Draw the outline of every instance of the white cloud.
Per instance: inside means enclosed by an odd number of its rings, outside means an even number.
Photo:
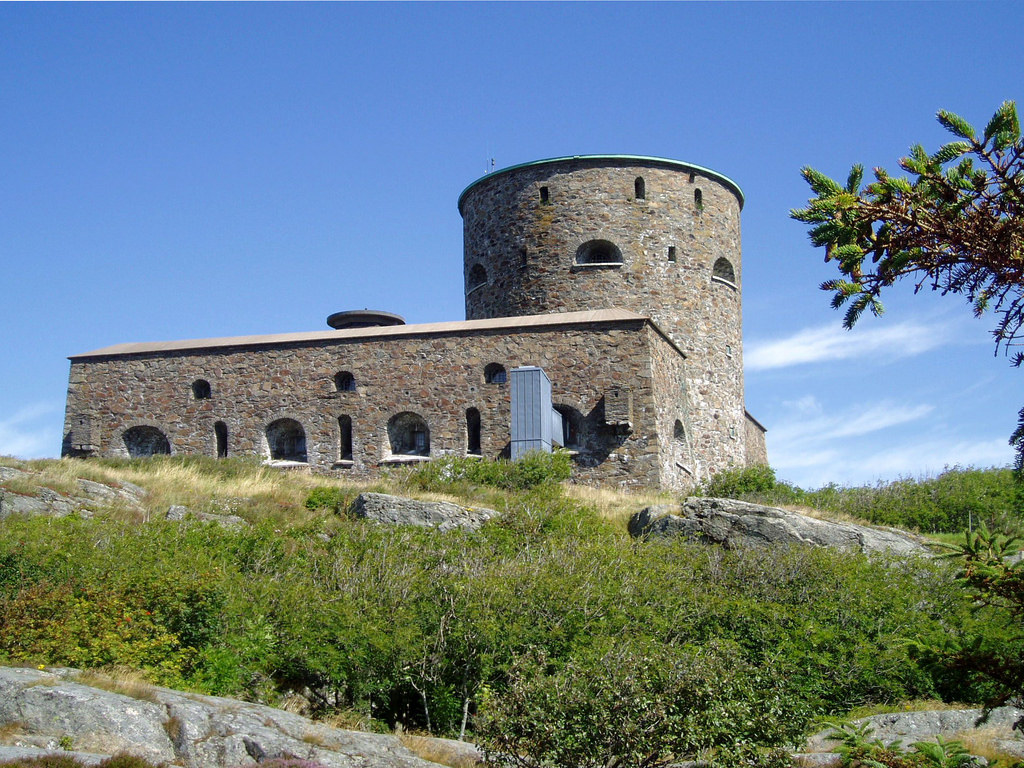
[[[912,436],[903,441],[884,444],[876,450],[868,446],[837,446],[819,451],[807,450],[779,454],[778,461],[772,460],[779,477],[805,488],[815,488],[833,482],[843,485],[874,485],[878,480],[891,481],[901,477],[932,477],[953,466],[974,467],[1007,466],[1012,461],[1012,452],[1005,439],[958,440],[954,438],[945,441]]]
[[[948,343],[952,334],[950,323],[927,323],[908,321],[889,325],[859,326],[848,332],[836,324],[803,329],[786,338],[773,341],[755,341],[747,345],[744,355],[746,370],[752,371],[775,369],[810,363],[883,355],[888,359],[917,355]]]
[[[1005,438],[983,440],[914,441],[891,447],[870,455],[861,461],[862,470],[879,477],[893,477],[897,475],[934,475],[953,465],[981,467],[1005,466],[1012,461],[1012,450]]]
[[[861,436],[920,419],[935,409],[929,404],[901,405],[885,401],[868,405],[858,405],[842,411],[826,412],[813,396],[808,396],[789,404],[792,416],[772,430],[773,446],[778,443],[790,448],[829,443],[839,438]]]
[[[931,404],[906,404],[887,401],[848,405],[841,409],[826,409],[814,396],[808,395],[782,404],[786,414],[776,418],[776,426],[769,433],[769,456],[780,477],[804,487],[817,487],[829,482],[856,483],[872,482],[879,477],[891,478],[903,473],[921,471],[931,455],[921,449],[919,436],[924,430],[915,430],[912,446],[903,449],[901,441],[907,434],[892,429],[922,420],[935,410]],[[985,454],[972,450],[959,455],[952,451],[966,447],[961,444],[935,454],[936,459],[953,456],[962,463],[977,463]],[[938,462],[937,470],[951,461]],[[875,446],[885,446],[881,452]]]
[[[55,455],[59,450],[60,440],[59,429],[55,433],[53,416],[61,407],[53,403],[36,403],[21,408],[8,418],[0,419],[0,455],[5,455],[32,458]]]

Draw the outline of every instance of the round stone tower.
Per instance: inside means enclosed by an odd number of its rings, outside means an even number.
[[[695,452],[716,468],[744,464],[745,429],[742,352],[740,212],[743,204],[743,193],[731,179],[699,166],[663,158],[620,155],[560,157],[514,166],[488,174],[469,185],[458,199],[464,223],[464,269],[467,320],[613,308],[627,309],[651,318],[687,355],[687,404],[690,409]]]

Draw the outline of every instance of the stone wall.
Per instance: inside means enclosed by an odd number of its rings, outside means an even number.
[[[763,429],[745,414],[742,349],[740,213],[743,195],[732,181],[712,171],[671,160],[625,156],[587,156],[529,163],[493,173],[468,186],[458,202],[464,221],[466,322],[113,347],[72,358],[63,449],[64,455],[142,455],[153,452],[256,455],[293,460],[314,469],[368,477],[387,465],[413,463],[448,454],[504,455],[509,441],[508,371],[523,364],[543,367],[553,383],[553,402],[570,426],[562,441],[574,452],[578,479],[612,484],[658,486],[682,490],[727,467],[767,461]]]
[[[747,412],[745,420],[746,442],[746,466],[761,465],[769,464],[767,449],[765,428]]]
[[[701,437],[690,447],[691,463],[699,459],[707,469],[746,463],[742,345],[740,209],[743,201],[737,187],[726,178],[706,170],[673,161],[634,158],[586,157],[529,164],[485,176],[465,190],[459,204],[464,221],[464,265],[467,319],[573,311],[603,307],[627,309],[649,317],[686,353],[690,433]],[[603,244],[596,252],[605,262],[579,263],[593,243]],[[642,179],[643,198],[636,196]]]
[[[491,458],[504,454],[509,443],[509,401],[507,384],[485,382],[484,367],[497,362],[507,370],[524,365],[542,366],[552,380],[554,403],[577,416],[580,440],[576,455],[576,475],[580,480],[635,486],[658,486],[667,472],[657,432],[670,411],[652,378],[672,379],[671,388],[677,388],[681,359],[675,350],[641,316],[623,320],[558,323],[553,317],[542,327],[518,324],[449,323],[446,330],[430,331],[427,325],[328,333],[308,342],[259,343],[259,337],[215,346],[111,354],[93,353],[72,358],[65,429],[66,453],[74,453],[76,426],[87,421],[94,455],[127,456],[123,433],[134,427],[153,427],[167,437],[171,452],[217,455],[216,423],[226,428],[228,454],[270,455],[266,428],[278,419],[292,419],[303,426],[308,464],[318,471],[332,470],[357,476],[374,475],[382,465],[423,461],[423,456],[393,455],[387,432],[388,421],[401,412],[417,413],[429,428],[429,456],[467,453],[467,408],[480,411],[480,453]],[[628,393],[629,425],[606,423],[605,405],[609,392],[619,408],[623,392]],[[342,458],[340,418],[350,419],[352,453],[349,461]],[[354,389],[338,391],[335,375],[342,370],[353,374]],[[208,381],[211,396],[197,400],[193,382]]]

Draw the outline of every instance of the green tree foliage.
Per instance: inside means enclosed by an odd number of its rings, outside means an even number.
[[[966,535],[963,543],[953,547],[948,556],[957,559],[961,565],[957,578],[971,597],[976,611],[985,617],[986,627],[984,632],[961,632],[948,637],[945,643],[927,654],[934,661],[938,661],[955,671],[987,683],[990,694],[986,702],[987,710],[1008,703],[1024,710],[1024,560],[1021,556],[1024,539],[991,532],[984,528]],[[1024,727],[1023,717],[1016,727]]]
[[[997,352],[1019,345],[1024,323],[1024,147],[1015,103],[1003,102],[981,133],[958,115],[940,110],[937,121],[957,138],[930,154],[918,144],[898,163],[912,178],[894,177],[882,168],[874,168],[875,181],[862,187],[864,166],[854,165],[844,186],[809,166],[801,170],[814,195],[806,208],[792,210],[792,217],[810,225],[811,242],[826,249],[826,260],[836,262],[842,277],[827,281],[820,286],[833,294],[833,308],[847,307],[843,325],[850,329],[866,310],[876,315],[882,314],[881,292],[900,281],[912,280],[917,291],[924,288],[965,296],[978,316],[991,309],[998,317],[993,333]],[[1024,473],[1024,408],[1011,442],[1017,450],[1017,469]],[[1018,367],[1024,360],[1024,353],[1013,353],[1012,360]]]
[[[626,768],[653,768],[679,759],[714,755],[741,745],[788,743],[798,738],[807,716],[799,699],[791,695],[773,670],[751,666],[737,649],[716,643],[699,648],[652,642],[648,639],[625,636],[612,643],[606,638],[565,661],[553,663],[542,655],[518,658],[511,668],[508,688],[502,696],[486,696],[476,737],[485,744],[489,754],[527,768],[598,768],[605,765]]]

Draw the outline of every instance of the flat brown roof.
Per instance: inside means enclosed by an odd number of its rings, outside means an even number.
[[[267,346],[325,341],[405,337],[409,336],[453,334],[475,331],[541,329],[555,326],[600,324],[631,321],[644,321],[653,323],[648,317],[626,310],[614,309],[510,317],[467,321],[458,321],[294,333],[155,342],[124,343],[70,356],[69,360],[80,360],[85,358],[182,351],[204,350],[230,347]],[[669,340],[659,328],[659,333]]]

